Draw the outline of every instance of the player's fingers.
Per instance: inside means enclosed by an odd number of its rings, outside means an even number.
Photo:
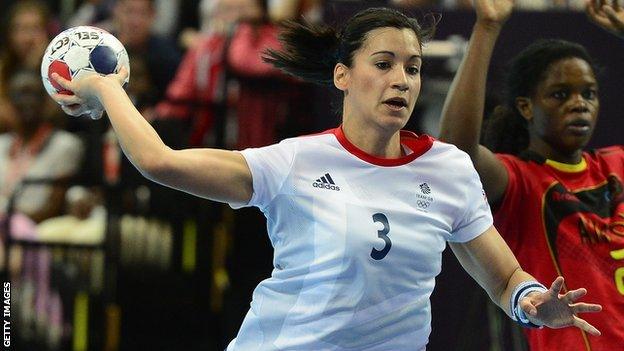
[[[598,312],[602,310],[602,306],[598,304],[578,303],[571,305],[574,314],[575,313],[583,313]]]
[[[595,22],[597,22],[608,21],[608,20],[604,15],[601,10],[601,9],[596,6],[596,1],[592,0],[588,0],[586,4],[586,14],[588,15],[589,19]]]
[[[93,120],[97,120],[101,118],[102,118],[104,111],[100,110],[93,110],[89,112],[89,117]]]
[[[549,290],[550,293],[555,296],[559,296],[558,295],[562,288],[564,283],[564,278],[560,276],[558,276],[553,282]]]
[[[52,73],[51,77],[63,88],[71,91],[71,82],[58,74],[59,73]]]
[[[85,114],[86,110],[87,110],[84,106],[80,105],[74,105],[66,106],[62,105],[61,108],[65,113],[71,116],[77,117]]]
[[[609,29],[613,27],[613,25],[610,20],[605,16],[604,11],[598,12],[600,13],[592,12],[594,10],[588,10],[588,14],[589,20],[604,28]]]
[[[532,316],[536,316],[537,314],[537,309],[529,297],[522,299],[520,302],[520,306],[523,311],[527,314]]]
[[[580,318],[575,316],[573,325],[583,330],[592,335],[596,336],[600,336],[601,332],[596,328],[592,325],[590,324],[586,321]]]
[[[602,7],[605,14],[610,21],[616,28],[616,29],[620,31],[624,31],[624,21],[621,20],[616,12],[613,7],[609,6],[610,5],[606,5]]]
[[[121,66],[118,73],[124,80],[128,78],[129,74],[129,73],[125,66]]]
[[[127,80],[129,73],[127,69],[123,66],[121,66],[119,70],[115,75],[116,78],[119,83],[119,84],[123,86]]]
[[[583,288],[578,288],[580,289],[573,290],[568,292],[561,297],[562,299],[568,303],[572,303],[580,298],[585,295],[586,295],[587,291],[587,290]]]
[[[57,94],[55,94],[51,97],[58,103],[63,106],[80,105],[84,103],[83,99],[82,99],[75,95]]]

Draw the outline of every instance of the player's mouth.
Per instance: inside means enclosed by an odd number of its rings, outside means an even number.
[[[572,132],[572,134],[583,136],[589,134],[591,131],[591,124],[588,120],[580,118],[577,118],[566,125],[566,128]]]
[[[392,111],[402,111],[402,110],[407,108],[407,102],[404,98],[394,97],[396,98],[391,98],[384,101],[383,102],[384,105]]]

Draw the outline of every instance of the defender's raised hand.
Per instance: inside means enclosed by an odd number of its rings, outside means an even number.
[[[474,0],[474,5],[477,16],[477,23],[480,23],[488,25],[502,25],[509,17],[512,11],[514,3],[514,0]]]
[[[583,288],[569,291],[564,294],[560,294],[564,281],[564,277],[558,277],[552,284],[549,290],[543,293],[532,293],[520,301],[520,306],[530,321],[536,324],[545,326],[556,329],[571,326],[577,327],[592,335],[597,336],[601,334],[596,328],[583,319],[577,316],[578,313],[597,312],[601,311],[602,307],[598,304],[582,303],[574,303],[588,292]]]
[[[617,0],[614,0],[610,3],[604,0],[587,0],[586,7],[586,12],[591,21],[608,31],[620,37],[624,37],[624,8],[621,7]]]

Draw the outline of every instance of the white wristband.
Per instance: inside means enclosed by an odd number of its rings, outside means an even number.
[[[510,300],[510,313],[513,320],[526,327],[539,328],[543,325],[538,325],[530,322],[528,318],[520,306],[520,301],[525,297],[532,292],[537,292],[544,293],[548,291],[546,287],[540,283],[536,281],[526,281],[518,284],[511,295]]]

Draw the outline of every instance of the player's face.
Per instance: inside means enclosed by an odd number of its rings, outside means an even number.
[[[539,83],[531,100],[533,108],[533,118],[529,122],[529,129],[532,140],[536,138],[540,139],[545,150],[541,150],[547,157],[551,154],[560,155],[570,155],[579,152],[589,141],[593,132],[597,119],[599,104],[597,81],[591,67],[586,61],[579,58],[566,58],[552,64],[546,73],[545,79]]]
[[[348,69],[345,87],[345,118],[358,118],[363,124],[374,124],[386,130],[397,130],[405,126],[413,110],[420,91],[421,83],[420,69],[422,64],[420,43],[413,30],[386,27],[373,30],[368,33],[362,47],[355,52],[352,67]]]

